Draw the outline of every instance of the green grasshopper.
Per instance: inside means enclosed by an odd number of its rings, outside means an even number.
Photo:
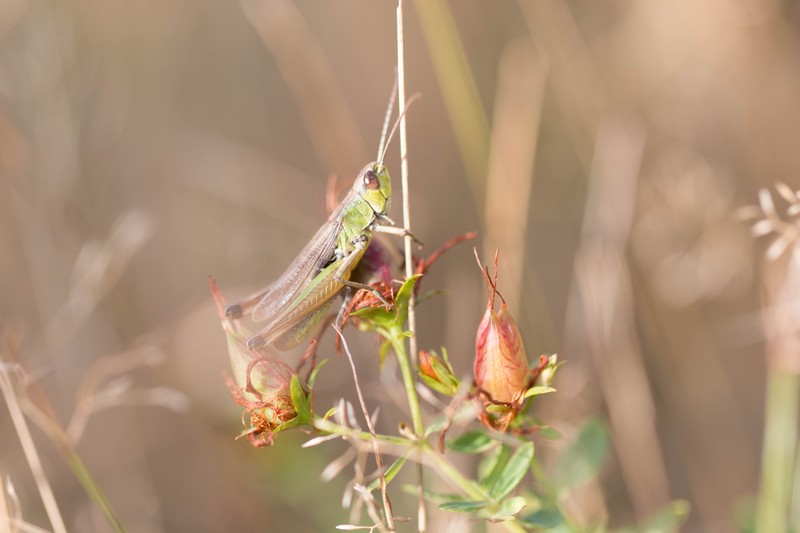
[[[226,306],[225,313],[230,318],[239,318],[252,307],[252,319],[256,322],[266,322],[265,326],[246,341],[249,349],[272,347],[281,351],[295,347],[308,337],[324,317],[334,299],[344,287],[372,290],[385,305],[390,306],[379,293],[367,285],[351,281],[350,277],[370,242],[373,231],[402,235],[407,234],[404,230],[379,223],[394,224],[387,216],[390,207],[392,192],[390,174],[382,162],[376,161],[365,166],[359,174],[349,192],[323,225],[280,277],[267,288],[239,302]]]

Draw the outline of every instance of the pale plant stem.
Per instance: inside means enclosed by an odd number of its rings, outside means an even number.
[[[28,414],[51,439],[57,446],[62,456],[65,460],[73,473],[91,499],[102,512],[114,530],[123,533],[125,529],[107,497],[92,476],[75,448],[74,442],[54,419],[32,404],[27,404]]]
[[[45,474],[36,448],[24,415],[19,404],[11,382],[6,372],[0,369],[0,388],[10,414],[25,455],[44,505],[48,517],[55,533],[66,533],[67,530],[50,485]]]
[[[405,111],[406,99],[404,77],[404,61],[402,0],[400,0],[397,9],[397,37],[398,57],[397,61],[398,79],[398,104],[401,115],[399,127],[399,143],[401,155],[401,180],[403,203],[404,228],[407,232],[404,239],[405,269],[406,278],[410,278],[414,272],[412,250],[413,240],[410,234],[411,228],[408,174],[408,155],[406,117]],[[409,331],[413,334],[410,338],[411,358],[412,363],[416,363],[417,355],[416,323],[415,310],[415,295],[412,293],[408,306],[408,313]]]
[[[377,468],[379,475],[383,506],[389,531],[395,531],[396,529],[391,502],[388,496],[385,477],[383,460],[380,451],[376,433],[359,382],[355,365],[346,340],[339,329],[333,326],[342,342],[343,347],[351,367],[358,399],[370,433]]]
[[[10,499],[6,496],[6,482],[2,471],[0,469],[0,531],[13,531],[12,523],[15,518],[10,509],[9,503]]]
[[[457,486],[470,498],[476,501],[490,501],[491,497],[483,488],[472,480],[464,476],[445,456],[434,450],[429,446],[422,446],[422,452],[425,457],[440,473],[445,478]]]
[[[405,112],[406,102],[405,84],[404,51],[403,0],[398,0],[396,13],[397,27],[397,65],[398,103],[400,116],[399,135],[399,143],[401,155],[401,182],[402,186],[404,227],[407,233],[404,241],[405,263],[405,272],[406,278],[410,278],[413,274],[414,267],[412,253],[412,239],[410,235],[411,227],[408,174],[408,154],[406,116]],[[409,346],[411,358],[411,364],[416,364],[418,351],[416,333],[415,296],[412,292],[408,305],[408,325],[411,336],[409,340]],[[426,531],[427,516],[423,488],[423,471],[421,463],[417,462],[418,514],[417,526],[420,533]],[[410,379],[403,375],[407,393],[413,393],[416,410],[419,420],[414,420],[414,429],[417,436],[421,436],[424,429],[414,386],[415,378],[408,368]],[[410,382],[412,388],[410,392],[408,387]],[[415,410],[412,406],[412,416]],[[407,357],[405,363],[408,367]],[[408,401],[412,403],[411,396]]]
[[[339,425],[329,420],[318,417],[313,420],[313,425],[317,430],[328,433],[342,436],[348,438],[356,438],[360,440],[368,442],[372,441],[373,437],[369,432],[367,432]],[[375,438],[380,442],[388,444],[410,447],[414,445],[413,441],[402,437],[379,434],[375,434]]]

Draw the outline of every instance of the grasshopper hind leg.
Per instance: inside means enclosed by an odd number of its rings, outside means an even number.
[[[271,324],[247,339],[246,343],[248,348],[252,350],[262,349],[268,345],[280,351],[286,351],[296,347],[309,337],[315,328],[319,325],[326,314],[333,300],[330,300],[320,306],[302,319],[297,321],[280,334],[275,334],[275,325]]]
[[[261,301],[266,293],[273,287],[271,286],[263,290],[253,294],[244,299],[228,305],[224,309],[225,316],[230,319],[238,319],[243,317],[246,311],[248,311]]]
[[[346,319],[346,314],[351,303],[353,296],[353,291],[349,287],[345,287],[342,292],[343,296],[343,300],[339,310],[336,316],[335,323],[336,327],[340,329],[344,326],[344,322]]]

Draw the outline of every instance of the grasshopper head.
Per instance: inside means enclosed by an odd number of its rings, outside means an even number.
[[[391,179],[386,166],[376,162],[367,165],[358,175],[355,186],[358,188],[359,195],[369,204],[375,213],[383,215],[388,213],[391,202]]]

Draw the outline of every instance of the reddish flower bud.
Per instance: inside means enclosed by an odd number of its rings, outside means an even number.
[[[438,381],[438,377],[433,366],[433,363],[432,359],[436,357],[429,352],[421,350],[419,354],[419,360],[420,374],[430,378]]]
[[[505,301],[496,288],[498,252],[495,254],[494,281],[489,277],[488,269],[481,267],[487,287],[487,308],[477,330],[476,341],[476,355],[474,363],[474,376],[476,384],[480,390],[488,395],[493,402],[511,404],[519,403],[529,382],[529,367],[521,334],[513,318],[508,311]],[[502,302],[500,312],[495,312],[494,305],[496,295],[500,296]],[[481,265],[476,251],[476,258]]]

